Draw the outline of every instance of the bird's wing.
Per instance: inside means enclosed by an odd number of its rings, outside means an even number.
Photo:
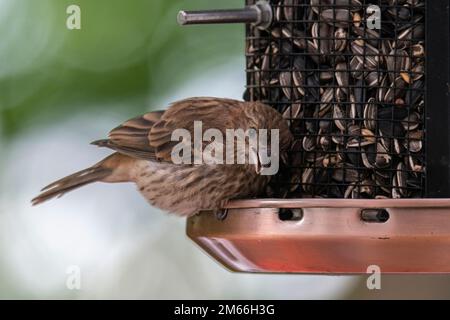
[[[172,133],[177,129],[184,129],[188,131],[192,139],[191,150],[193,150],[194,128],[194,121],[201,121],[202,127],[202,132],[210,128],[219,129],[224,135],[227,128],[235,128],[231,120],[237,118],[236,115],[239,111],[241,102],[229,99],[209,98],[192,98],[173,103],[167,111],[161,111],[151,112],[144,115],[127,121],[109,133],[109,139],[95,141],[92,144],[112,149],[120,153],[136,158],[149,160],[172,161],[171,155],[173,148],[181,141],[172,141]],[[206,144],[209,142],[202,142]]]
[[[106,147],[114,150],[120,153],[134,158],[138,158],[148,160],[156,159],[155,150],[150,144],[149,139],[149,134],[151,129],[161,118],[165,111],[154,111],[129,120],[125,122],[121,125],[110,131],[108,139],[100,140],[92,142],[92,144],[102,147]]]
[[[209,129],[217,129],[225,136],[226,129],[233,129],[237,125],[236,120],[241,109],[241,102],[229,99],[209,98],[189,98],[175,103],[166,111],[158,122],[151,129],[149,138],[151,147],[155,148],[157,158],[164,161],[171,161],[172,150],[181,141],[172,141],[172,133],[177,129],[185,129],[190,134],[191,140],[191,149],[193,153],[194,148],[193,144],[194,138],[194,126],[196,121],[201,123],[202,134]],[[208,142],[209,141],[202,141],[203,149]]]

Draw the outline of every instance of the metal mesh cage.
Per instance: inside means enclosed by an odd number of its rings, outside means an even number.
[[[288,121],[295,138],[288,165],[267,190],[267,196],[285,198],[416,198],[425,197],[426,183],[425,104],[425,39],[426,1],[420,0],[271,0],[275,19],[270,28],[265,31],[253,26],[247,26],[246,51],[247,88],[244,99],[263,101],[280,111]],[[255,0],[247,0],[248,5],[255,4]]]

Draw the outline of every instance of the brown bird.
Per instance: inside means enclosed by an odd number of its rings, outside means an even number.
[[[237,158],[239,152],[244,152],[248,159],[242,164],[212,163],[190,164],[174,162],[172,155],[174,148],[181,143],[173,140],[172,136],[176,129],[181,129],[195,137],[195,121],[201,121],[203,134],[209,129],[216,129],[225,136],[228,129],[256,129],[279,130],[279,154],[283,156],[290,146],[292,139],[287,123],[275,109],[259,102],[243,102],[234,100],[217,98],[191,98],[174,103],[165,111],[151,112],[125,122],[110,132],[108,139],[92,142],[97,146],[110,148],[116,152],[93,166],[68,176],[45,187],[40,195],[32,200],[33,206],[55,197],[59,197],[76,188],[95,182],[134,182],[145,198],[153,205],[169,212],[184,216],[190,216],[202,210],[212,210],[217,214],[230,199],[259,196],[270,180],[271,175],[260,175],[261,167],[268,164],[262,162],[260,153],[248,148],[244,151],[237,146],[232,149]],[[225,144],[215,140],[210,144],[219,147],[210,155],[217,156],[226,149]],[[196,149],[194,145],[186,159],[193,160]],[[209,142],[201,141],[201,147],[204,151]],[[194,142],[189,142],[186,147],[193,146]],[[270,150],[271,145],[267,143],[265,148]]]

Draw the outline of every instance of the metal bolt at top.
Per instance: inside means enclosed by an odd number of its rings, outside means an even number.
[[[252,24],[262,29],[265,29],[269,27],[273,18],[272,6],[266,0],[261,0],[254,5],[246,7],[242,9],[214,10],[196,11],[180,11],[178,14],[177,20],[180,25],[205,24],[238,23],[245,23]]]

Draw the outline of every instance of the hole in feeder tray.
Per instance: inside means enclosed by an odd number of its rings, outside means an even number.
[[[292,209],[280,208],[278,214],[280,220],[283,221],[298,221],[302,220],[303,216],[303,210],[301,209]]]
[[[363,209],[361,212],[361,219],[366,222],[371,223],[384,223],[388,221],[390,217],[389,212],[385,209]]]

